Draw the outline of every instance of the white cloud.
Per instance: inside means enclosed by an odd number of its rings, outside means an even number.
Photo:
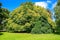
[[[52,5],[52,9],[56,6],[57,2],[56,2]]]
[[[47,3],[51,3],[51,0],[47,0]]]
[[[36,6],[40,6],[45,8],[49,5],[45,2],[36,2],[35,4]]]

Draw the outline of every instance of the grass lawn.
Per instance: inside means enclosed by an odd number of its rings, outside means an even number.
[[[4,32],[3,35],[0,35],[0,40],[60,40],[60,35],[54,34],[33,34],[21,33],[10,33]]]

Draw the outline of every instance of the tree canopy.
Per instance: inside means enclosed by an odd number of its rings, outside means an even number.
[[[11,32],[15,32],[18,31],[18,32],[22,32],[23,31],[23,32],[31,32],[32,30],[35,27],[37,21],[41,21],[46,19],[47,22],[46,22],[48,25],[50,25],[50,26],[46,26],[50,28],[53,28],[54,25],[53,25],[54,24],[51,18],[51,16],[50,13],[46,9],[39,6],[35,6],[34,3],[28,2],[22,4],[22,5],[20,5],[20,7],[16,8],[15,10],[9,14],[9,18],[8,19],[6,19],[6,29]],[[40,20],[41,17],[43,17],[43,19]],[[39,23],[39,25],[43,25]],[[43,23],[45,23],[45,21]],[[39,26],[40,27],[40,26]],[[42,27],[42,26],[41,27]],[[52,30],[52,29],[51,29]],[[44,31],[44,30],[43,31]]]

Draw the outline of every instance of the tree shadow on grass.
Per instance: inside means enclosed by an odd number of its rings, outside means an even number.
[[[53,34],[60,35],[60,33],[57,32]]]
[[[0,32],[0,35],[2,35],[4,34]]]

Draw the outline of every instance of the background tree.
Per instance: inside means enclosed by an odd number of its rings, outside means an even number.
[[[0,9],[2,5],[2,4],[1,2],[0,5]]]
[[[0,3],[0,29],[1,31],[4,27],[3,28],[4,23],[3,25],[3,19],[4,21],[7,17],[8,19],[9,13],[9,11],[7,9],[3,8],[2,7],[2,3]]]
[[[0,14],[2,10],[1,9],[2,3],[0,3]],[[0,29],[1,27],[1,17],[0,19]],[[0,31],[0,36],[2,34]]]
[[[55,15],[56,21],[55,19],[56,25],[56,32],[59,33],[60,33],[60,0],[58,0],[57,4],[55,8]]]
[[[2,3],[0,3],[0,13],[2,12],[1,5],[2,7]],[[0,25],[1,23],[1,18],[0,19]],[[1,13],[0,15],[1,16]]]

